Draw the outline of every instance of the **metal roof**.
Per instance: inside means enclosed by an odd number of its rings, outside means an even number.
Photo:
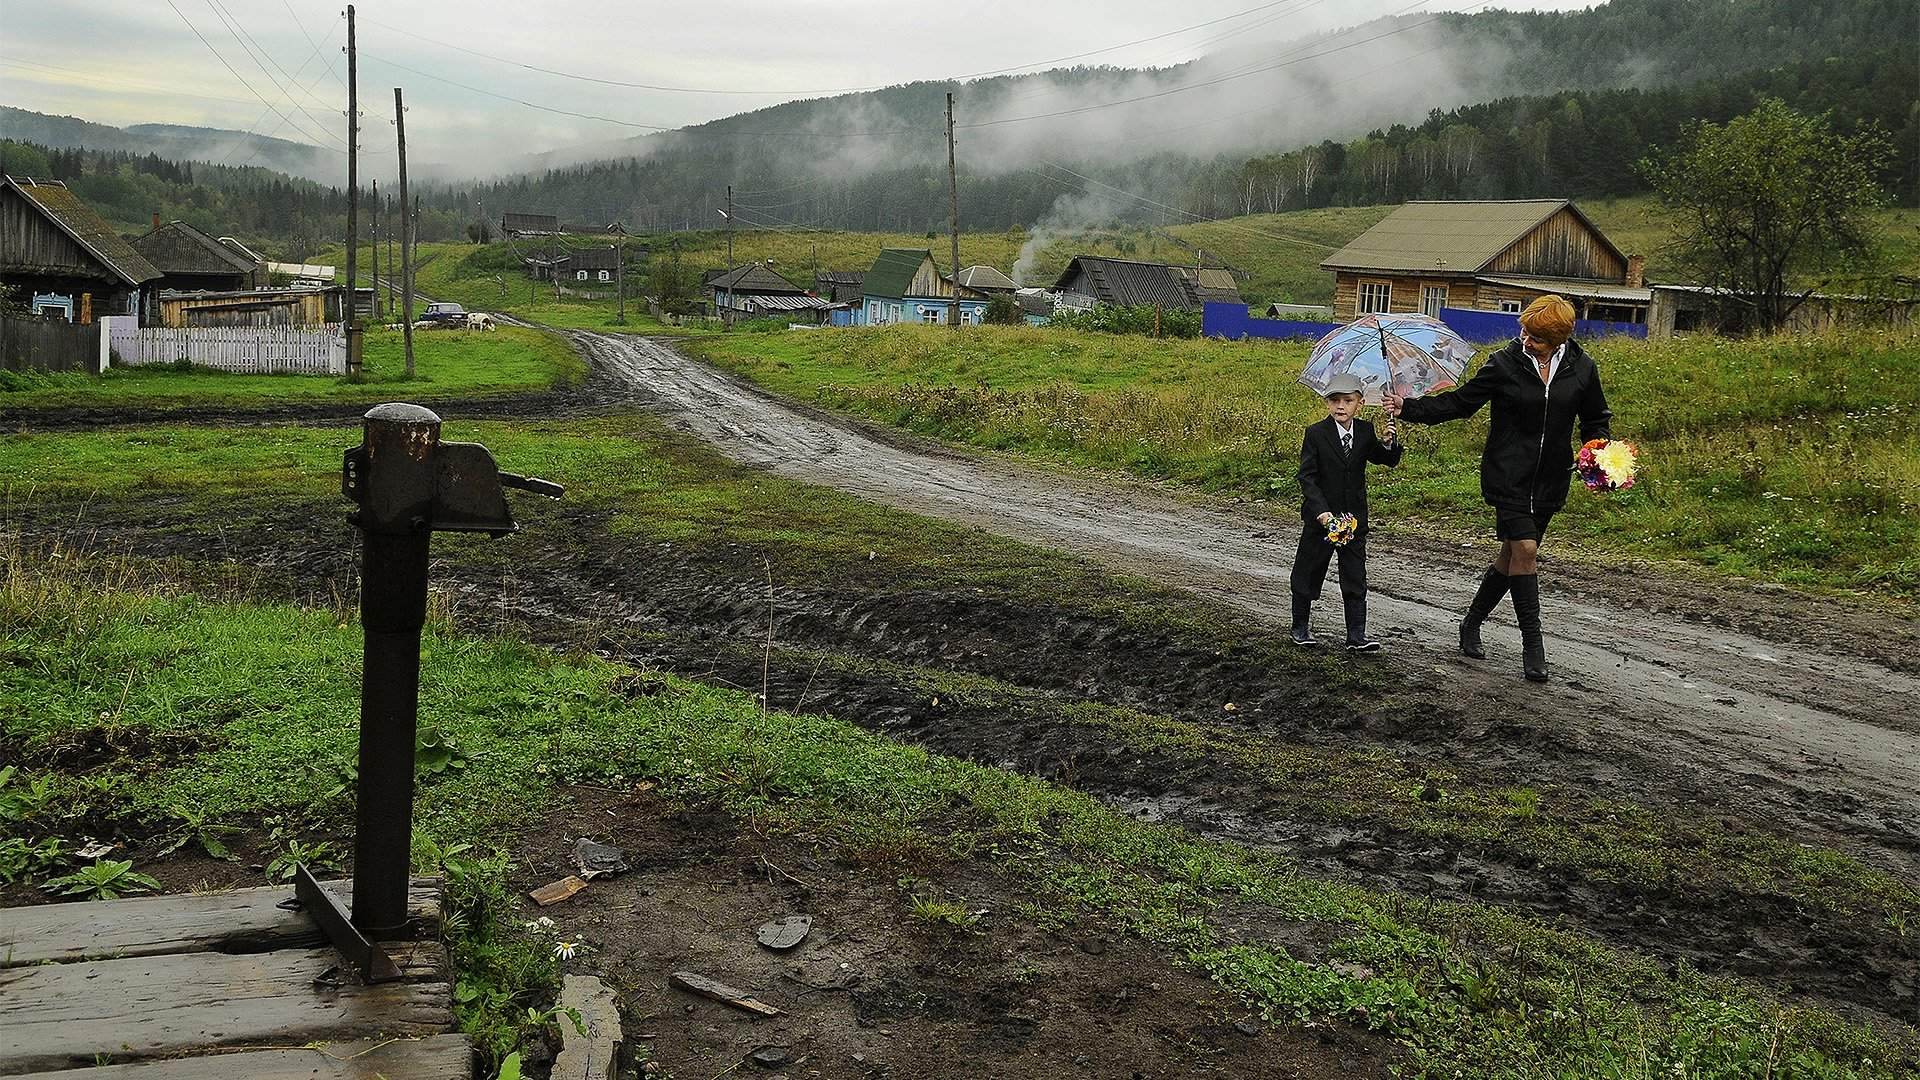
[[[19,180],[9,175],[4,177],[5,185],[12,188],[116,276],[133,287],[162,276],[161,272],[145,257],[128,245],[100,216],[59,181]]]
[[[959,283],[963,286],[980,290],[1013,291],[1018,285],[1010,278],[992,266],[983,264],[976,264],[964,268],[958,276]]]
[[[924,260],[931,259],[930,249],[908,249],[884,248],[866,274],[862,287],[864,295],[894,298],[904,298]]]
[[[1651,301],[1652,288],[1636,288],[1618,284],[1581,279],[1540,277],[1480,275],[1475,281],[1584,298],[1644,303]]]
[[[796,295],[776,294],[737,294],[734,306],[757,308],[767,310],[797,310],[818,309],[831,306],[831,302],[820,297],[803,294]]]
[[[719,275],[706,284],[717,291],[763,294],[801,294],[806,292],[762,264],[753,263]]]
[[[1101,303],[1129,306],[1157,306],[1178,309],[1197,309],[1207,302],[1240,302],[1239,292],[1230,272],[1092,256],[1078,256],[1071,260],[1054,285],[1054,290],[1084,294]]]
[[[1481,269],[1562,208],[1570,208],[1609,248],[1613,246],[1568,199],[1536,199],[1532,200],[1416,201],[1402,204],[1381,221],[1320,263],[1322,268],[1400,272],[1438,272],[1470,274]]]

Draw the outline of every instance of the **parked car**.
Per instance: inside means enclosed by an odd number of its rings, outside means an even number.
[[[449,302],[430,303],[418,320],[425,322],[444,322],[452,324],[465,323],[467,313],[461,304]]]

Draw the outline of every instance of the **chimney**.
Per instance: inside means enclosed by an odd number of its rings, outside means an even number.
[[[157,229],[161,226],[161,215],[157,212],[152,213],[152,228]]]
[[[1627,257],[1627,264],[1625,286],[1631,288],[1640,288],[1644,286],[1644,276],[1645,259],[1643,255],[1634,254]]]

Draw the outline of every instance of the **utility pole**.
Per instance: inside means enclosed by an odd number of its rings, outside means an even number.
[[[952,298],[949,311],[949,321],[957,331],[960,324],[960,302],[958,222],[957,197],[957,175],[954,136],[954,94],[950,91],[946,95],[946,129],[949,157],[951,264],[951,278]]]
[[[380,296],[380,218],[379,214],[380,200],[376,178],[372,183],[372,198],[373,216],[370,228],[370,251],[372,288],[371,315],[375,321],[381,320],[382,306]]]
[[[624,311],[624,249],[622,241],[617,240],[614,246],[616,253],[616,268],[615,277],[618,300],[618,308],[615,323],[623,325],[626,321]]]
[[[393,247],[393,198],[390,192],[386,199],[383,231],[386,247],[386,262],[388,269],[388,309],[391,314],[393,294],[393,277],[396,266]]]
[[[346,9],[347,29],[347,114],[348,138],[347,142],[348,188],[346,257],[346,300],[344,314],[346,326],[347,360],[349,372],[360,372],[363,353],[362,331],[359,324],[357,304],[358,197],[357,178],[358,123],[357,106],[357,60],[354,5],[348,4]]]
[[[403,325],[403,344],[406,376],[410,381],[415,374],[412,332],[413,311],[412,274],[412,252],[413,228],[411,223],[404,126],[404,109],[402,89],[398,87],[394,89],[401,213],[401,276]]]
[[[727,257],[728,267],[727,272],[729,280],[726,292],[726,307],[731,311],[732,289],[731,277],[734,269],[733,239],[734,225],[733,188],[730,183],[726,188],[727,203],[726,216],[727,228]],[[732,325],[723,312],[723,327]]]

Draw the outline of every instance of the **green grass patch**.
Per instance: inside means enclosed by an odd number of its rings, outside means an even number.
[[[200,368],[184,370],[169,365],[110,369],[101,375],[0,372],[0,409],[24,409],[73,405],[148,406],[246,405],[279,402],[382,401],[400,397],[422,400],[489,396],[545,390],[577,380],[584,374],[584,364],[564,340],[540,331],[505,326],[494,332],[424,331],[415,334],[415,376],[406,378],[402,334],[375,326],[364,334],[363,373],[358,379],[324,376],[239,374]]]
[[[1437,904],[1316,880],[1267,855],[1129,820],[1069,790],[905,746],[824,716],[765,714],[749,696],[506,641],[463,637],[435,624],[423,643],[423,717],[464,755],[465,766],[421,776],[416,849],[424,868],[444,864],[451,844],[512,845],[515,825],[561,782],[625,785],[646,777],[671,798],[720,806],[766,829],[796,831],[845,851],[898,851],[906,840],[928,854],[920,873],[937,875],[949,860],[989,859],[1048,919],[1113,918],[1181,953],[1225,988],[1275,1019],[1358,1023],[1402,1042],[1426,1075],[1890,1077],[1920,1064],[1910,1028],[1876,1032],[1815,1009],[1783,1004],[1742,983],[1659,966],[1538,922],[1474,904]],[[24,752],[106,726],[186,741],[198,751],[159,761],[114,760],[80,773],[51,773],[63,796],[12,825],[33,835],[57,830],[73,806],[90,801],[127,820],[185,805],[236,823],[311,806],[309,825],[343,827],[349,816],[336,775],[353,754],[358,630],[335,611],[217,603],[189,596],[104,591],[14,569],[0,589],[0,647],[11,671],[0,713],[9,744]],[[1244,917],[1331,927],[1333,956],[1306,961],[1277,948],[1222,939],[1208,917],[1225,905]],[[467,1009],[485,987],[544,978],[526,948],[517,955],[462,953]],[[958,917],[928,890],[923,918],[951,925]]]
[[[1615,415],[1614,433],[1641,446],[1643,482],[1633,491],[1601,499],[1576,488],[1554,527],[1557,535],[1611,555],[1691,562],[1758,579],[1914,597],[1920,589],[1920,340],[1889,332],[1744,341],[1701,339],[1651,343],[1609,338],[1592,344]],[[955,442],[1018,452],[1063,465],[1112,469],[1274,503],[1286,515],[1298,496],[1294,475],[1303,428],[1325,414],[1317,399],[1294,381],[1309,349],[1306,343],[1149,340],[1051,329],[985,327],[965,332],[905,326],[816,333],[709,336],[688,344],[701,355],[781,393]],[[1486,412],[1467,422],[1408,430],[1409,453],[1400,468],[1371,472],[1375,518],[1480,537],[1490,522],[1478,488],[1478,461],[1486,430]]]

